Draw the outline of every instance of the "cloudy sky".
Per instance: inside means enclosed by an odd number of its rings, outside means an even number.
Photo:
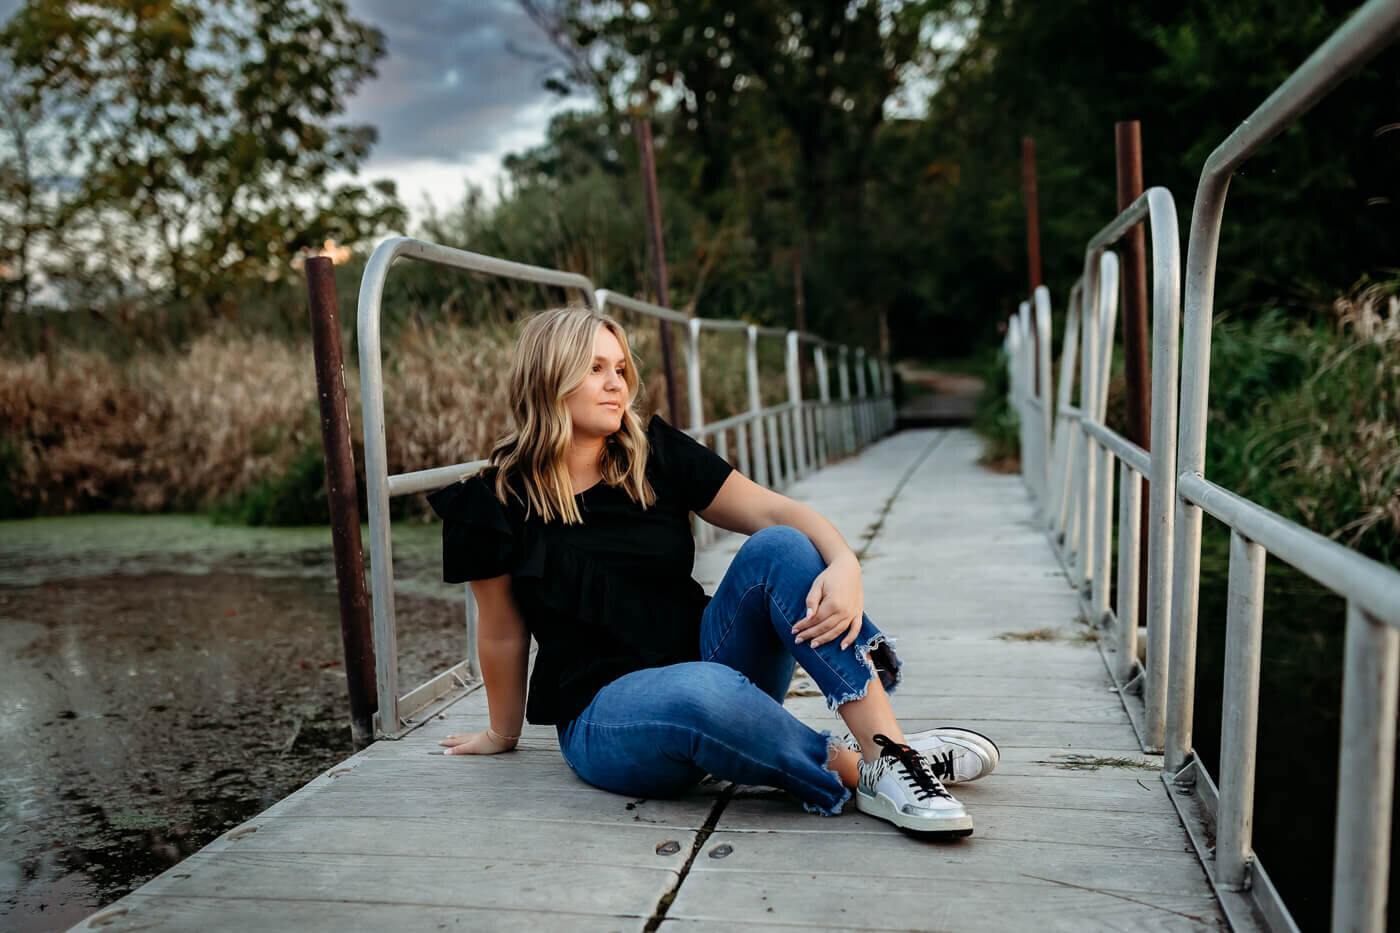
[[[389,54],[379,63],[379,77],[366,83],[348,103],[348,120],[378,126],[381,136],[363,173],[369,178],[389,176],[398,182],[402,199],[417,216],[426,197],[442,205],[459,198],[467,181],[493,189],[503,155],[542,143],[549,117],[562,109],[586,103],[580,96],[565,100],[541,88],[542,66],[511,50],[548,51],[547,42],[513,0],[348,0],[354,16],[385,31]]]
[[[542,89],[542,66],[511,50],[548,52],[545,38],[520,10],[516,0],[348,0],[353,16],[385,31],[389,51],[378,65],[379,76],[365,83],[348,103],[347,122],[377,125],[381,137],[361,175],[367,178],[391,177],[398,183],[401,198],[415,216],[421,216],[425,197],[443,206],[460,199],[468,181],[493,190],[503,155],[541,143],[551,114],[587,103],[579,97],[563,99]],[[20,5],[20,0],[0,0],[0,23],[9,18]]]

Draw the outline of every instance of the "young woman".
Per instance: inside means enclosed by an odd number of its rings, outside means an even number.
[[[494,754],[514,749],[523,721],[555,725],[565,762],[581,779],[612,792],[649,797],[679,794],[707,773],[738,783],[783,787],[816,813],[837,814],[854,788],[859,809],[917,833],[968,835],[973,821],[942,784],[982,777],[1000,760],[995,744],[976,733],[951,727],[905,738],[886,698],[901,677],[892,643],[864,616],[861,573],[856,557],[835,528],[813,509],[753,483],[712,452],[656,416],[644,429],[634,407],[640,384],[623,328],[608,316],[581,308],[536,314],[522,329],[508,379],[514,427],[492,450],[489,467],[428,497],[444,524],[444,577],[449,582],[470,581],[479,609],[478,651],[490,710],[487,730],[446,737],[446,754]],[[692,511],[721,528],[749,535],[711,600],[692,577],[694,550],[688,514]],[[798,661],[851,731],[844,743],[807,727],[781,706]],[[527,698],[526,679],[531,635],[539,646]]]

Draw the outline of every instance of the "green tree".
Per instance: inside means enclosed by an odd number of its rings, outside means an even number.
[[[893,95],[910,79],[929,72],[938,60],[937,26],[953,14],[949,3],[926,0],[832,3],[819,0],[769,0],[721,7],[701,0],[660,0],[644,5],[597,4],[580,26],[623,49],[635,61],[636,85],[656,100],[675,97],[676,116],[670,128],[690,153],[696,201],[717,226],[732,226],[741,210],[745,227],[769,254],[779,280],[794,282],[782,290],[798,326],[806,326],[798,284],[813,278],[825,297],[825,326],[848,322],[869,339],[875,328],[852,320],[872,316],[863,274],[864,248],[879,233],[865,223],[869,185],[877,170],[870,157]],[[789,263],[791,279],[780,268]]]
[[[279,273],[299,250],[332,238],[348,243],[402,221],[402,211],[390,182],[334,185],[333,176],[357,170],[375,139],[373,127],[332,125],[347,95],[373,72],[385,49],[382,33],[350,18],[343,0],[129,0],[100,4],[60,0],[28,0],[0,33],[0,45],[31,78],[22,88],[23,101],[46,101],[45,116],[58,131],[78,193],[60,220],[70,246],[112,250],[119,244],[98,239],[102,228],[125,224],[139,231],[122,263],[143,283],[159,283],[169,298],[192,301],[216,312],[231,309],[230,283]]]
[[[941,68],[928,113],[900,142],[940,183],[911,198],[907,183],[891,179],[881,190],[880,205],[905,216],[928,261],[909,270],[909,285],[919,298],[904,305],[894,325],[897,335],[911,337],[951,326],[972,339],[985,339],[1025,295],[1024,210],[1019,193],[1018,139],[1028,133],[1036,138],[1044,271],[1058,309],[1082,267],[1083,248],[1089,237],[1116,214],[1113,123],[1132,118],[1142,123],[1145,184],[1165,186],[1174,194],[1184,235],[1204,158],[1355,10],[1354,2],[1306,0],[1115,4],[1097,0],[1026,4],[1003,0],[977,0],[970,9],[973,28],[962,51]],[[1246,165],[1231,183],[1220,250],[1217,308],[1250,313],[1288,295],[1328,302],[1346,284],[1395,264],[1395,162],[1400,134],[1384,132],[1400,119],[1400,51],[1393,48],[1346,82]]]

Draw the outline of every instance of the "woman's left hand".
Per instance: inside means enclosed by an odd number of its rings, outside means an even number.
[[[852,555],[848,558],[838,558],[816,577],[806,598],[807,614],[792,627],[798,643],[809,641],[813,648],[845,635],[840,646],[843,651],[859,637],[863,615],[863,590],[859,562]]]

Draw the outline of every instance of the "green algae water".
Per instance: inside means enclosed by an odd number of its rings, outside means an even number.
[[[352,752],[329,527],[274,529],[219,526],[198,516],[92,516],[0,522],[0,849],[0,926],[8,930],[64,929],[199,849],[225,830],[264,809]],[[439,527],[401,522],[394,533],[402,676],[411,685],[461,658],[465,645],[460,586],[441,585]]]

